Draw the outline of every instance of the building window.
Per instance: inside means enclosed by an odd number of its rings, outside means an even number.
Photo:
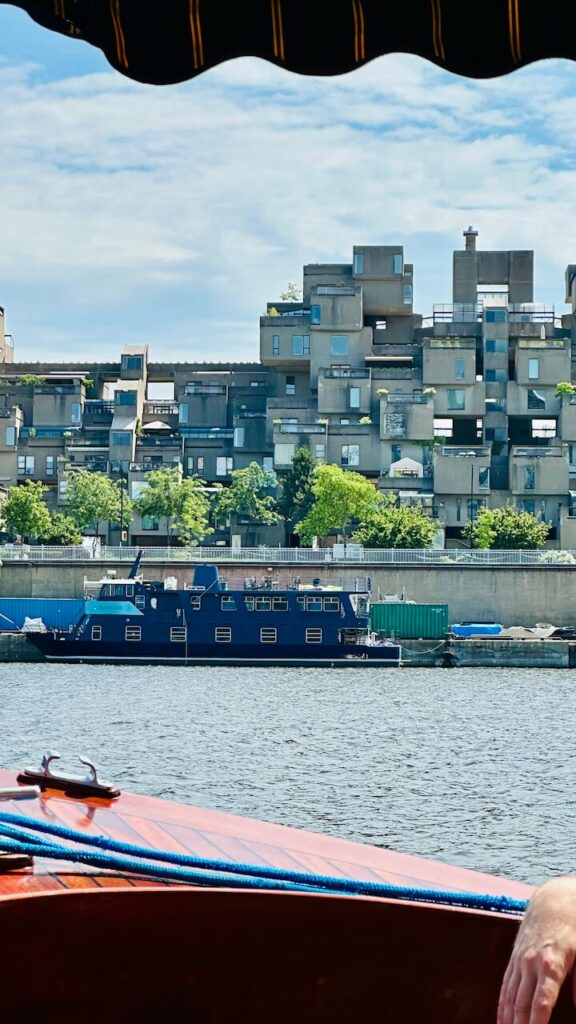
[[[141,640],[141,626],[135,626],[127,625],[125,628],[125,640],[128,641],[136,641],[136,642]]]
[[[355,444],[341,445],[341,466],[358,466],[360,461],[359,456],[359,445]]]
[[[394,463],[401,459],[401,446],[394,443],[391,447],[391,462]]]
[[[46,476],[51,476],[55,475],[55,457],[50,455],[46,457]]]
[[[434,434],[435,437],[442,437],[448,440],[453,438],[453,420],[448,418],[434,418],[433,424]]]
[[[395,253],[392,258],[392,274],[397,275],[402,274],[403,270],[403,256],[399,253]]]
[[[234,430],[234,447],[239,448],[243,448],[245,441],[245,427],[235,427]]]
[[[197,459],[197,472],[199,475],[203,474],[205,465],[205,460],[203,456],[198,456]]]
[[[273,627],[265,627],[260,629],[260,643],[277,643],[277,629]]]
[[[360,409],[360,399],[361,393],[359,387],[351,387],[349,390],[349,409]]]
[[[347,364],[332,364],[331,369],[331,375],[334,377],[349,377],[350,375],[351,366]]]
[[[176,627],[170,627],[170,641],[178,643],[185,643],[187,639],[187,627],[183,626]]]
[[[322,628],[314,627],[306,628],[305,634],[306,644],[318,644],[322,643]]]
[[[149,515],[142,515],[142,529],[149,531],[159,531],[159,519],[153,516]]]
[[[187,473],[190,475],[194,473],[194,457],[192,456],[188,456],[187,459]]]
[[[274,468],[274,458],[271,456],[265,456],[262,460],[262,466],[265,472],[273,472]]]
[[[528,376],[529,380],[537,380],[539,376],[539,358],[528,358]]]
[[[81,404],[76,402],[71,404],[70,411],[70,420],[71,424],[79,424],[81,421]]]
[[[129,371],[138,371],[142,369],[142,355],[122,355],[121,364],[123,369]]]
[[[215,635],[214,633],[216,643],[230,643],[232,639],[232,632],[231,627],[227,626],[221,626],[215,628]]]
[[[507,344],[506,340],[502,339],[486,339],[486,353],[498,353],[505,354],[507,350]]]
[[[189,415],[189,407],[187,403],[179,403],[178,409],[179,417],[179,424],[187,424]]]
[[[331,336],[330,341],[330,352],[331,356],[344,356],[348,355],[349,338],[345,335],[338,335],[336,336]]]
[[[111,446],[115,446],[120,447],[125,446],[129,446],[131,442],[131,434],[127,431],[120,431],[118,432],[111,432],[110,441]]]
[[[354,275],[361,275],[364,271],[364,252],[355,252],[353,259],[353,271]]]
[[[6,447],[12,447],[16,445],[16,430],[15,426],[7,426],[6,429]]]
[[[524,466],[524,489],[535,489],[535,466]]]
[[[220,476],[220,477],[228,475],[233,471],[233,458],[229,457],[221,457],[216,457],[216,476]]]
[[[532,419],[532,438],[555,438],[557,431],[557,425],[555,419]]]
[[[280,352],[280,339],[278,335],[273,335],[272,342],[272,353],[274,356],[278,356]]]
[[[459,522],[461,521],[461,510],[462,512],[461,505],[461,499],[457,499],[456,502],[456,521]]]
[[[296,356],[309,355],[310,353],[310,335],[292,335],[292,354]]]
[[[480,467],[478,473],[478,485],[479,489],[488,489],[490,485],[490,472],[488,467]]]
[[[325,443],[315,443],[315,457],[317,461],[322,462],[324,461],[326,453],[326,448]]]
[[[537,410],[544,410],[546,402],[544,394],[533,389],[528,389],[527,404],[528,409]]]
[[[29,456],[19,455],[17,459],[17,476],[33,476],[34,472],[35,456]]]
[[[274,461],[277,466],[285,466],[290,465],[295,451],[296,445],[292,443],[278,443],[275,445],[274,456]]]
[[[102,627],[99,625],[93,625],[91,629],[91,639],[94,641],[100,641],[102,638]]]
[[[485,318],[487,323],[502,323],[506,322],[506,310],[502,309],[492,309],[486,311]]]
[[[522,507],[524,512],[535,516],[536,510],[536,503],[535,499],[524,499],[522,502]]]
[[[460,357],[456,357],[454,361],[454,380],[465,380],[465,362],[464,358]]]
[[[413,286],[410,284],[405,284],[403,287],[403,305],[411,305],[413,300]]]
[[[236,602],[235,598],[231,595],[226,595],[221,598],[221,609],[229,611],[236,611]]]
[[[350,423],[350,419],[348,418],[340,418],[339,423],[340,421],[340,425],[349,425]]]
[[[320,325],[321,321],[321,306],[316,304],[311,305],[310,317],[310,321],[311,325]]]
[[[458,389],[459,390],[448,389],[447,393],[448,405],[448,409],[456,411],[465,409],[465,391]]]
[[[116,404],[122,406],[136,406],[136,391],[128,391],[120,390],[115,393]]]
[[[296,395],[296,379],[294,375],[286,375],[285,392],[286,395]]]

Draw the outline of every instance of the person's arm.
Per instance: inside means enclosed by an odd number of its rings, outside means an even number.
[[[502,984],[498,1009],[497,1024],[548,1024],[561,987],[565,979],[574,969],[576,958],[576,877],[563,877],[549,881],[536,890],[520,926],[511,957]],[[576,1002],[576,975],[573,980],[573,989]]]

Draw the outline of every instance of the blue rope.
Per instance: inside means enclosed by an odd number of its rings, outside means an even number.
[[[102,868],[202,885],[214,885],[247,889],[269,889],[373,896],[448,905],[518,915],[526,909],[526,902],[503,896],[415,888],[294,871],[265,866],[231,862],[151,849],[112,839],[103,835],[95,836],[33,818],[0,812],[0,847],[8,852],[25,853],[35,856],[73,861]],[[65,841],[97,848],[100,852],[78,849],[38,837],[33,832],[44,833]]]

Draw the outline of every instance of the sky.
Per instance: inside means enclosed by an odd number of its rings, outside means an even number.
[[[403,244],[405,261],[414,264],[414,309],[428,317],[434,304],[451,302],[452,251],[463,247],[462,231],[471,223],[479,232],[479,249],[535,249],[535,299],[564,312],[564,271],[576,258],[576,147],[576,64],[563,60],[543,61],[498,79],[477,82],[448,73],[417,57],[391,54],[347,75],[330,78],[303,78],[256,59],[233,60],[185,84],[160,88],[136,84],[112,70],[99,50],[40,28],[25,13],[0,4],[0,301],[18,360],[117,359],[123,344],[148,343],[152,361],[257,360],[260,314],[292,282],[301,285],[303,263],[351,262],[353,245]]]

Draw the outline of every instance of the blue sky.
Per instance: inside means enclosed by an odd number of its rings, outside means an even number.
[[[430,315],[433,303],[450,302],[452,249],[463,246],[462,229],[473,223],[482,248],[534,248],[537,298],[564,313],[564,269],[576,259],[576,149],[576,64],[548,60],[500,79],[478,82],[448,74],[416,57],[397,55],[383,58],[350,75],[327,79],[298,77],[252,59],[235,60],[182,85],[158,88],[136,84],[112,71],[98,50],[41,29],[18,9],[0,4],[0,299],[19,359],[116,358],[123,343],[148,342],[153,360],[257,359],[259,316],[290,280],[299,283],[304,262],[350,262],[353,244],[404,244],[405,259],[415,266],[415,310]]]

